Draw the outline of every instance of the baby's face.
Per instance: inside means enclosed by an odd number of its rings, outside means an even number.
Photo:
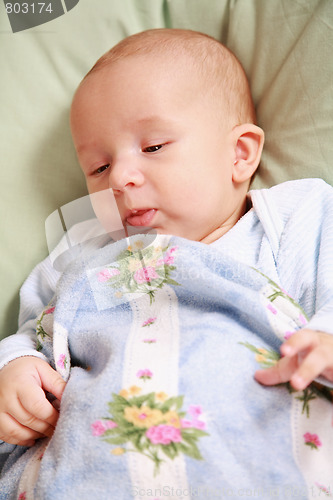
[[[211,99],[205,96],[201,86],[193,83],[193,76],[184,65],[174,65],[167,70],[162,58],[158,61],[141,56],[132,56],[116,62],[90,75],[80,87],[73,101],[71,119],[73,139],[90,193],[112,188],[120,215],[124,225],[147,226],[162,234],[171,234],[199,241],[212,242],[233,226],[241,215],[244,207],[244,196],[240,194],[232,179],[232,171],[235,154],[231,131],[221,123],[221,113],[216,110]]]

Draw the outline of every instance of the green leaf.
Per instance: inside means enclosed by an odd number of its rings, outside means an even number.
[[[117,405],[127,407],[125,406],[130,406],[127,399],[120,395],[121,394],[112,393],[113,401],[109,403],[109,406],[116,404]]]
[[[170,285],[177,286],[182,286],[179,283],[174,280],[170,278],[168,278],[165,282]]]
[[[193,444],[189,446],[184,445],[181,443],[179,447],[180,451],[190,457],[197,460],[202,460],[203,458],[199,450],[195,444]]]
[[[195,440],[195,441],[200,438],[206,436],[210,436],[208,435],[210,434],[203,430],[195,428],[191,427],[193,428],[188,428],[182,429],[182,437],[189,436],[189,438]]]
[[[256,347],[251,344],[247,342],[239,342],[240,345],[242,345],[246,347],[253,352],[257,354],[261,354],[260,353]]]
[[[176,443],[171,443],[168,445],[162,445],[162,449],[163,453],[171,459],[173,459],[179,454],[179,450],[177,448]]]
[[[129,399],[129,406],[135,406],[139,408],[145,403],[145,404],[151,408],[155,408],[155,394],[153,392],[139,396],[135,396]]]
[[[192,435],[187,433],[183,430],[182,433],[182,440],[189,444],[191,446],[195,445],[197,440],[197,438],[193,436]]]
[[[133,429],[138,429],[132,424],[134,423],[129,422],[124,418],[119,418],[118,420],[114,419],[114,420],[118,425],[118,427],[119,433],[126,434],[127,434],[131,433]]]
[[[131,439],[130,439],[134,446],[137,450],[142,452],[147,446],[144,445],[146,444],[141,442],[143,436],[145,435],[140,431],[135,434],[136,435],[131,436]]]
[[[124,444],[129,440],[125,437],[123,436],[118,436],[114,437],[108,437],[102,438],[103,440],[104,441],[110,444],[116,445],[120,445]]]
[[[183,405],[184,396],[183,395],[179,395],[181,396],[177,396],[169,399],[173,400],[175,405],[177,409],[180,409]]]
[[[119,427],[113,427],[115,428],[108,429],[103,433],[103,437],[112,437],[112,435],[116,435],[119,434]]]

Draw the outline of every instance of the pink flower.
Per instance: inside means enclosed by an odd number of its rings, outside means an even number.
[[[268,304],[267,307],[268,311],[269,310],[275,315],[277,314],[277,310],[271,305],[273,304]]]
[[[192,417],[192,420],[185,419],[181,420],[181,426],[184,428],[194,428],[198,429],[203,430],[206,428],[206,423],[202,421],[198,418],[202,413],[202,409],[200,405],[190,405],[188,412]]]
[[[138,371],[136,375],[137,377],[144,380],[149,379],[153,376],[153,373],[148,369],[142,369]]]
[[[198,419],[193,419],[192,423],[192,427],[193,427],[197,429],[202,430],[206,429],[206,423]]]
[[[45,311],[45,314],[52,314],[54,312],[55,308],[56,307],[52,307],[48,309]]]
[[[103,434],[108,430],[117,427],[117,425],[114,421],[110,420],[108,420],[104,421],[98,420],[91,424],[91,428],[93,436],[100,436]]]
[[[67,363],[67,359],[65,354],[61,354],[56,364],[59,368],[64,369],[66,368]]]
[[[188,412],[192,417],[196,418],[200,415],[202,414],[202,409],[200,405],[190,405],[188,411]]]
[[[181,435],[180,429],[170,425],[160,424],[161,425],[151,427],[146,431],[146,435],[149,440],[154,444],[160,444],[167,445],[173,442],[180,442],[182,438]]]
[[[23,492],[19,495],[18,500],[26,500],[26,492]]]
[[[156,321],[157,317],[151,317],[149,318],[143,322],[142,327],[150,326]]]
[[[135,279],[137,283],[141,284],[146,282],[150,282],[153,278],[154,279],[158,278],[158,275],[155,270],[152,266],[146,266],[148,267],[143,267],[137,270],[134,275],[134,279]]]
[[[112,268],[110,269],[105,269],[99,272],[97,276],[98,281],[101,282],[105,282],[112,278],[113,277],[120,274],[120,272],[118,269]]]
[[[181,427],[184,428],[191,428],[192,426],[192,421],[187,419],[181,419]]]
[[[318,447],[322,446],[322,444],[317,434],[312,434],[308,432],[306,433],[305,433],[303,437],[304,437],[305,444],[310,446],[312,448],[318,449]]]
[[[304,325],[308,324],[307,323],[307,321],[303,314],[300,314],[299,317],[299,321]]]
[[[288,340],[295,332],[296,331],[286,331],[284,334],[284,339]]]
[[[315,482],[316,486],[324,493],[328,496],[332,496],[330,494],[330,487],[327,487],[317,482]]]
[[[175,247],[172,247],[167,251],[164,259],[164,263],[167,265],[172,265],[174,262],[174,255],[172,255],[178,248],[178,246],[173,246]]]

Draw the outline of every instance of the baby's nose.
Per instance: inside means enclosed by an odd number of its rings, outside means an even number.
[[[110,169],[109,180],[109,187],[115,191],[121,192],[130,187],[137,187],[141,186],[144,182],[144,176],[142,172],[136,162],[124,161],[119,161],[112,164]]]

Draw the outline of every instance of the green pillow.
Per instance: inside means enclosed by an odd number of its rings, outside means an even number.
[[[0,231],[1,236],[0,263],[0,337],[16,332],[18,311],[18,290],[34,265],[47,255],[44,222],[48,215],[62,205],[87,193],[71,141],[68,116],[72,96],[81,79],[101,54],[127,35],[150,28],[171,27],[194,29],[208,33],[229,46],[241,60],[249,77],[258,113],[258,122],[266,131],[266,144],[259,172],[254,182],[255,187],[269,186],[288,179],[303,177],[321,177],[333,184],[332,162],[333,154],[331,135],[333,110],[332,84],[333,66],[333,17],[330,0],[156,0],[81,0],[68,13],[45,24],[13,34],[3,2],[0,3],[0,54],[1,68],[0,91],[1,182]]]

